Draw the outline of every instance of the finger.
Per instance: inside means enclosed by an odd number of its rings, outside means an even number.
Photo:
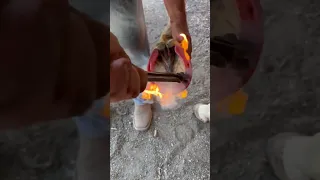
[[[180,35],[180,32],[179,34],[175,39],[177,42],[181,43],[182,42],[184,38]]]
[[[126,91],[124,92],[119,92],[112,95],[114,96],[110,96],[110,102],[112,103],[121,101],[131,99],[133,98],[131,94],[130,94]]]
[[[132,71],[131,73],[132,69],[133,69],[131,63],[130,66],[128,69],[128,76],[126,80],[127,87],[126,88],[126,95],[130,94],[131,90],[132,91],[131,83]]]
[[[134,67],[137,71],[139,75],[140,83],[140,91],[138,92],[143,92],[146,88],[148,80],[148,76],[147,71],[144,70],[138,67],[134,66]]]
[[[134,98],[138,96],[140,92],[140,77],[138,72],[136,68],[132,66],[131,70],[130,85],[129,84],[130,88],[130,91],[128,93],[132,99],[133,98]]]
[[[110,76],[110,82],[112,82],[110,85],[110,101],[112,102],[116,102],[128,99],[132,98],[131,97],[131,95],[127,93],[130,92],[130,81],[131,63],[129,58],[122,47],[121,46],[116,36],[111,32],[110,33],[110,59],[111,59],[110,63],[114,63],[115,60],[114,68],[118,67],[120,69],[115,69],[113,70],[114,74]],[[120,63],[125,63],[123,64]]]
[[[192,42],[191,37],[187,32],[186,34],[184,33],[182,34],[185,34],[188,42],[188,49],[186,50],[189,55],[191,56],[192,50]],[[175,40],[178,41],[180,43],[183,41],[184,37],[180,35],[181,33],[179,33],[179,35],[176,39],[180,38],[178,39],[181,41]]]
[[[121,58],[116,60],[115,60],[111,63],[110,70],[110,95],[114,100],[114,98],[119,99],[118,95],[119,96],[123,98],[127,95],[127,93],[129,85],[130,74],[129,74],[131,70],[131,63],[129,59],[125,58]]]

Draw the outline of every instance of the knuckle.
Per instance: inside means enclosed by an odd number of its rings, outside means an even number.
[[[139,96],[140,92],[138,91],[133,91],[132,93],[132,97],[135,98],[135,97]]]

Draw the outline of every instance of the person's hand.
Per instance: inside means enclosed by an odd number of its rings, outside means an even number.
[[[180,43],[182,42],[183,38],[180,34],[185,34],[189,43],[187,52],[191,57],[192,49],[192,43],[191,38],[188,27],[187,22],[171,22],[171,27],[172,35],[174,39],[175,40]]]
[[[111,61],[110,68],[110,102],[116,102],[124,100],[131,99],[137,97],[140,93],[144,91],[147,85],[147,72],[131,64],[131,62],[128,56],[120,45],[116,37],[110,32],[110,57]]]

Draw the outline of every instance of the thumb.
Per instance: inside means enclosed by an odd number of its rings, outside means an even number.
[[[133,64],[134,69],[135,67],[139,75],[140,81],[140,92],[143,92],[146,88],[148,80],[148,75],[147,71],[144,70],[134,65]]]
[[[129,76],[129,75],[131,64],[130,60],[126,58],[121,58],[116,60],[115,60],[111,63],[110,70],[110,96],[113,96],[114,93],[119,93],[119,91],[124,90],[124,88],[128,86]]]
[[[176,35],[176,41],[180,43],[182,42],[184,38],[180,35],[180,33]]]

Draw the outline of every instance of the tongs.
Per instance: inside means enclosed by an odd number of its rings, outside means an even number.
[[[175,82],[179,83],[183,82],[188,81],[188,76],[184,73],[164,73],[152,72],[148,72],[148,81],[151,82]]]
[[[233,40],[226,39],[229,37],[224,37],[216,36],[211,39],[210,46],[211,46],[210,49],[215,50],[213,51],[232,53],[235,51],[245,51],[249,48],[247,46],[249,45],[248,42],[237,40],[239,39],[231,39]],[[237,38],[235,37],[230,37],[233,38]],[[228,36],[230,36],[229,34]]]
[[[233,66],[233,68],[238,69],[244,69],[248,68],[249,64],[249,60],[250,50],[254,48],[253,44],[250,42],[242,40],[239,40],[235,35],[231,34],[226,34],[228,35],[213,37],[210,42],[210,49],[211,53],[210,64],[219,67],[225,68],[228,64]]]

